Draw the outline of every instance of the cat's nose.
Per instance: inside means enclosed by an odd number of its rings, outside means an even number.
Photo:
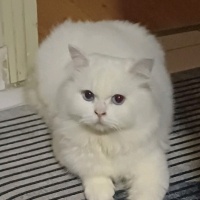
[[[102,116],[106,115],[106,112],[99,112],[95,110],[95,112],[94,110],[95,114],[99,117],[103,117]]]

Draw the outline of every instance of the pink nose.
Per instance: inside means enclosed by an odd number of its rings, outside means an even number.
[[[107,112],[100,112],[94,111],[97,116],[100,117],[107,114],[105,113]]]

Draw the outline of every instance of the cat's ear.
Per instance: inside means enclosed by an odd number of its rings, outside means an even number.
[[[73,61],[76,68],[80,68],[83,67],[88,66],[88,60],[86,56],[78,49],[72,46],[73,45],[68,45],[68,47],[71,58]]]
[[[134,64],[130,70],[130,72],[134,74],[134,75],[138,75],[146,79],[149,79],[150,78],[154,63],[154,60],[152,59],[143,59],[141,60],[140,60],[136,63]]]

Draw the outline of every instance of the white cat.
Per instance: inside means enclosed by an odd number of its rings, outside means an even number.
[[[169,180],[168,169],[165,154],[165,149],[168,145],[168,135],[171,129],[173,109],[171,81],[165,67],[164,53],[156,39],[143,28],[138,25],[120,21],[82,22],[76,22],[67,21],[54,29],[50,35],[44,40],[39,49],[36,66],[29,79],[29,86],[27,92],[30,102],[44,117],[52,129],[53,135],[53,147],[56,158],[73,173],[79,176],[83,182],[86,196],[88,200],[112,200],[115,189],[114,182],[123,177],[129,181],[129,200],[162,200],[168,188]]]

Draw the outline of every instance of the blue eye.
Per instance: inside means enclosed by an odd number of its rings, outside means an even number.
[[[115,95],[111,98],[111,99],[114,104],[119,105],[123,104],[125,100],[125,97],[123,95],[117,94]]]
[[[85,91],[82,91],[82,95],[84,100],[89,101],[93,101],[94,99],[94,95],[91,91],[87,90],[83,90]]]

